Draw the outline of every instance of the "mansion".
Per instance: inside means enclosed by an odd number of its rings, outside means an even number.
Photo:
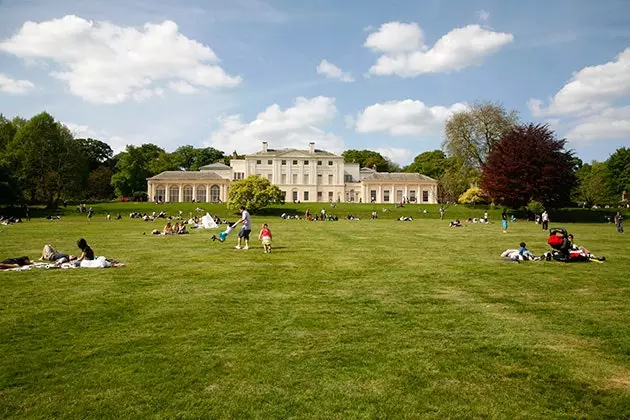
[[[270,149],[267,142],[263,142],[261,151],[248,155],[243,159],[232,159],[229,167],[219,162],[201,167],[199,171],[166,171],[148,179],[148,197],[154,201],[175,202],[227,202],[230,183],[253,175],[266,178],[285,192],[285,202],[329,202],[333,201],[385,203],[396,203],[405,202],[433,204],[437,203],[437,181],[427,176],[416,173],[396,173],[380,172],[367,168],[359,168],[359,163],[345,163],[343,157],[323,150],[315,149],[315,144],[311,142],[309,150],[287,149]]]

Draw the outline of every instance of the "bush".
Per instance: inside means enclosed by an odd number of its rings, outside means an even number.
[[[466,191],[459,197],[458,202],[461,204],[484,204],[488,203],[488,198],[484,191],[480,188],[476,187],[472,187]]]
[[[544,209],[544,205],[540,202],[535,200],[531,200],[526,207],[528,211],[534,214],[540,214],[542,213]]]

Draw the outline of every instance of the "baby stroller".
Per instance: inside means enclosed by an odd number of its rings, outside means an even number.
[[[572,251],[572,245],[570,240],[569,240],[567,231],[563,228],[551,228],[549,234],[548,243],[554,250],[550,253],[546,253],[546,257],[547,261],[554,260],[564,262],[580,262],[589,261],[589,255],[582,251],[577,249]]]
[[[553,248],[552,252],[546,254],[546,258],[549,262],[552,259],[563,262],[568,262],[570,259],[570,242],[568,238],[568,233],[566,229],[562,228],[552,228],[549,232],[548,244]]]

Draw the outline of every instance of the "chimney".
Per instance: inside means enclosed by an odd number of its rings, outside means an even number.
[[[310,146],[310,153],[314,153],[315,151],[315,144],[314,142],[310,142],[309,144]]]
[[[268,151],[268,142],[264,141],[262,143],[262,152],[265,153]]]

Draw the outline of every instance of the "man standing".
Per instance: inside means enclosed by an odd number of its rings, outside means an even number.
[[[241,212],[241,218],[232,226],[235,227],[240,223],[242,223],[242,227],[238,234],[238,243],[235,249],[242,249],[246,250],[249,249],[249,236],[251,232],[251,226],[250,215],[245,206],[240,206],[239,209]],[[241,248],[241,239],[244,239],[245,246]]]
[[[548,214],[547,210],[545,209],[541,215],[542,227],[543,230],[548,230],[549,215]]]
[[[624,233],[623,224],[623,218],[620,212],[618,211],[615,216],[614,219],[617,228],[617,232],[620,233]]]

